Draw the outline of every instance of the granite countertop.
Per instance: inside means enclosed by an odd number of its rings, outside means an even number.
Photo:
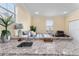
[[[11,40],[7,43],[0,43],[0,55],[5,56],[6,54],[6,56],[10,55],[8,56],[19,55],[30,55],[28,56],[33,55],[52,55],[56,56],[63,55],[79,55],[79,48],[77,44],[76,44],[72,41],[68,41],[64,40],[66,41],[62,40],[55,40],[52,42],[44,42],[41,40],[31,40],[33,41],[33,45],[30,47],[24,47],[20,48],[22,47],[17,47],[17,45],[19,45],[21,43],[26,41],[27,40],[19,41],[19,42],[16,40]]]

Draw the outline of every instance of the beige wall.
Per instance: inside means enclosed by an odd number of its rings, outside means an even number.
[[[31,16],[28,10],[21,5],[19,4],[17,4],[16,7],[16,23],[22,23],[23,25],[23,30],[27,30],[25,31],[29,30],[29,28],[31,24]]]
[[[32,19],[32,23],[31,21],[32,25],[36,26],[37,30],[37,32],[44,33],[46,32],[45,27],[45,17],[41,16],[33,16]]]
[[[36,26],[37,28],[37,32],[40,32],[45,33],[46,31],[46,21],[47,17],[43,16],[33,16],[32,19],[32,25]],[[52,30],[54,30],[55,33],[57,30],[63,30],[64,32],[65,28],[64,25],[65,27],[64,21],[64,17],[62,16],[55,16],[50,18],[52,19],[52,22],[54,22],[54,26]]]
[[[63,30],[64,32],[65,28],[65,23],[64,16],[56,16],[52,17],[53,19],[51,20],[54,20],[54,31],[56,32],[58,30]]]
[[[67,15],[66,17],[65,15],[65,30],[68,35],[69,33],[69,22],[74,20],[78,20],[79,18],[79,9],[78,9],[76,10],[75,10]]]

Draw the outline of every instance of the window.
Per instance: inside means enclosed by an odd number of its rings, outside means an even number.
[[[46,22],[46,29],[47,31],[52,30],[53,30],[53,20],[51,19],[47,19]]]
[[[4,16],[8,16],[13,15],[14,19],[15,17],[15,4],[11,3],[0,3],[0,15]]]

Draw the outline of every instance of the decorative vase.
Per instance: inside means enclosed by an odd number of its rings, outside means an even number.
[[[6,28],[6,30],[2,30],[1,37],[2,42],[4,43],[9,41],[11,36],[10,30],[9,32]]]
[[[8,26],[9,26],[15,22],[13,19],[12,15],[7,17],[4,17],[0,15],[1,16],[0,19],[0,25],[4,27],[6,29],[2,30],[1,37],[1,39],[3,43],[8,42],[10,40],[10,36],[11,34],[9,30],[8,31]]]
[[[11,37],[12,36],[5,34],[7,35],[1,36],[2,43],[6,43],[6,42],[10,41]]]

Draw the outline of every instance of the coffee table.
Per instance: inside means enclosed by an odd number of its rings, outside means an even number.
[[[12,37],[12,39],[17,39],[15,40],[21,41],[25,39],[27,39],[27,37],[21,37],[15,36],[17,37]]]
[[[53,42],[53,39],[49,38],[44,38],[44,40],[43,38],[44,42]]]

